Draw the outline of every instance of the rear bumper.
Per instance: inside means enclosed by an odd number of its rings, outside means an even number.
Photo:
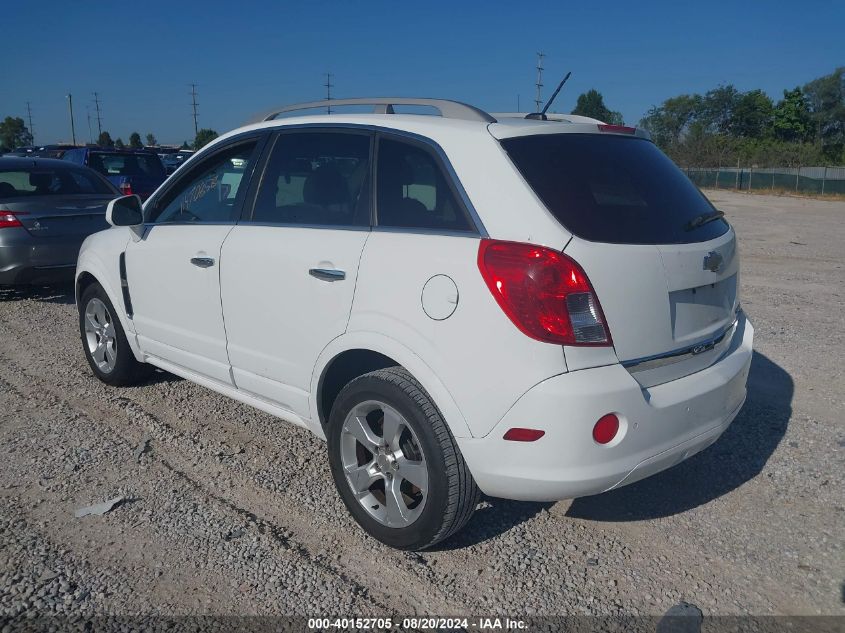
[[[24,228],[4,228],[0,237],[0,285],[27,284],[27,283],[57,281],[72,278],[81,244],[85,236],[46,238],[32,238]]]
[[[621,364],[566,373],[549,379],[535,386],[519,399],[490,434],[483,438],[459,439],[460,448],[476,481],[483,492],[491,496],[523,500],[549,501],[595,494],[632,483],[673,466],[715,442],[737,415],[745,399],[747,378],[752,357],[753,327],[742,314],[730,345],[718,362],[692,375],[650,388],[642,388]],[[606,445],[597,444],[592,437],[592,428],[599,417],[612,412],[620,418],[620,429],[613,441]],[[504,432],[513,427],[540,428],[547,433],[536,442],[513,442],[503,440]]]

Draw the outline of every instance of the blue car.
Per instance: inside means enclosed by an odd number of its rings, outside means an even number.
[[[158,155],[147,150],[121,150],[110,148],[87,147],[66,151],[61,158],[91,168],[103,175],[125,195],[138,194],[143,201],[150,196],[166,178],[165,169]]]

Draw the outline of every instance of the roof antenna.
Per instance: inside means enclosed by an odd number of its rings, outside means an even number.
[[[541,112],[537,113],[532,113],[525,116],[525,119],[540,120],[547,120],[546,112],[547,112],[552,103],[555,99],[563,86],[572,74],[570,70],[560,83],[543,108]]]

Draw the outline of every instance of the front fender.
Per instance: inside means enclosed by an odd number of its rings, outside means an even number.
[[[122,293],[119,266],[120,255],[125,249],[130,237],[125,229],[108,229],[88,237],[83,243],[78,257],[75,275],[75,297],[78,306],[80,297],[78,289],[80,277],[86,272],[94,277],[104,290],[115,309],[118,318],[127,336],[127,340],[137,360],[143,362],[143,355],[137,345],[134,324],[126,315]]]
[[[370,350],[392,358],[415,377],[431,397],[443,416],[453,435],[457,438],[467,438],[472,437],[468,424],[449,391],[425,361],[410,349],[394,339],[379,333],[366,331],[346,332],[332,341],[324,348],[318,358],[312,375],[309,402],[311,425],[311,430],[325,439],[324,431],[319,420],[317,397],[320,379],[332,360],[343,352],[356,349]]]

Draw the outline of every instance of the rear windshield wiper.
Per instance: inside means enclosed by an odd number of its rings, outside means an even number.
[[[691,231],[712,221],[722,218],[725,214],[723,211],[717,210],[711,213],[702,214],[694,218],[684,226],[685,231]]]

